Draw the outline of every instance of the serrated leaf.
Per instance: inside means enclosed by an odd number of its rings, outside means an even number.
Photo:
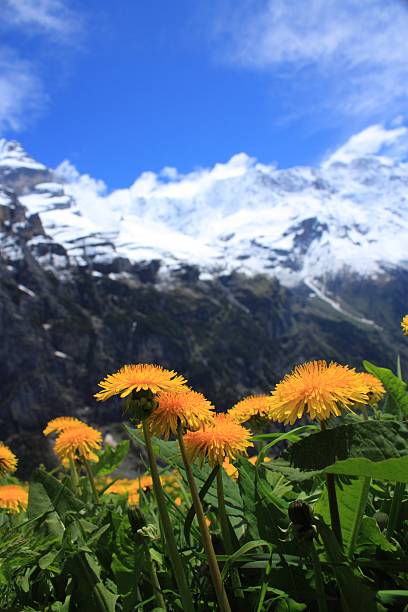
[[[387,411],[408,416],[408,394],[406,390],[407,385],[389,369],[377,366],[367,361],[363,361],[363,365],[367,371],[377,377],[383,384],[392,401],[390,405],[388,405]]]
[[[128,454],[130,445],[129,440],[123,440],[114,448],[108,444],[100,457],[99,461],[93,466],[92,470],[94,475],[105,476],[110,474],[120,467],[121,464]]]

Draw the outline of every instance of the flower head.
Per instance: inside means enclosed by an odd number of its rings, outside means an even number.
[[[357,375],[364,384],[366,384],[367,388],[368,399],[367,404],[377,404],[378,401],[381,400],[385,393],[385,389],[381,381],[375,376],[369,373],[362,372],[364,373],[358,373]]]
[[[6,509],[12,512],[18,512],[27,508],[28,502],[28,492],[22,486],[13,484],[11,485],[4,485],[0,486],[0,508]]]
[[[236,422],[241,424],[248,421],[254,417],[258,417],[262,419],[268,419],[268,410],[269,396],[264,395],[258,396],[251,395],[243,399],[236,404],[228,411],[228,415]]]
[[[404,316],[401,322],[401,325],[403,332],[404,335],[408,335],[408,314]]]
[[[12,451],[4,444],[0,441],[0,476],[4,476],[9,473],[16,471],[18,461],[16,457]]]
[[[82,423],[79,419],[74,417],[64,416],[55,418],[48,422],[47,427],[43,430],[43,434],[46,436],[52,433],[59,433],[67,429],[75,426]]]
[[[368,386],[359,376],[354,369],[334,363],[328,364],[324,361],[313,361],[296,367],[292,373],[285,376],[283,380],[276,386],[269,400],[270,418],[280,422],[294,424],[296,420],[301,418],[305,412],[313,419],[317,418],[324,420],[334,416],[340,416],[341,408],[350,409],[355,404],[368,403]]]
[[[211,467],[216,464],[223,465],[225,459],[232,461],[240,454],[246,453],[247,448],[254,445],[250,441],[251,432],[225,414],[217,414],[210,424],[205,426],[197,431],[189,431],[184,437],[184,441],[188,458],[193,462],[199,455],[202,462],[207,457]]]
[[[176,434],[179,421],[183,429],[194,430],[199,429],[202,425],[210,423],[214,417],[212,404],[200,393],[188,389],[177,392],[162,392],[157,396],[158,406],[151,413],[147,421],[153,435],[162,436],[167,440],[171,434]]]
[[[91,461],[98,461],[98,457],[94,452],[100,450],[102,441],[102,433],[83,423],[81,423],[76,426],[66,429],[57,436],[54,447],[55,452],[61,461],[77,460],[82,457]]]
[[[104,401],[115,395],[120,395],[121,398],[125,398],[134,391],[148,390],[155,394],[162,391],[179,391],[185,388],[186,380],[175,372],[165,369],[160,366],[152,364],[133,364],[126,365],[116,372],[107,376],[98,385],[103,389],[94,395],[98,401]]]

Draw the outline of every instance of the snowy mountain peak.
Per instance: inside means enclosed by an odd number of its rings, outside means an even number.
[[[12,140],[0,139],[0,169],[8,168],[11,170],[19,169],[42,170],[46,170],[46,166],[39,163],[29,156],[19,142]]]
[[[243,153],[233,156],[229,161],[182,175],[174,168],[165,168],[161,173],[145,172],[127,189],[121,189],[108,193],[104,183],[87,175],[80,175],[69,162],[63,162],[55,172],[31,159],[18,142],[0,141],[0,186],[11,188],[30,214],[39,214],[48,240],[60,245],[67,257],[58,260],[58,266],[87,265],[102,269],[115,260],[134,262],[160,260],[163,271],[175,269],[186,263],[195,265],[206,275],[216,275],[238,270],[248,274],[261,273],[276,276],[288,286],[347,273],[373,277],[395,267],[408,267],[408,164],[375,151],[359,139],[318,167],[298,167],[283,169],[260,163]],[[378,130],[369,133],[370,141],[390,138],[388,132],[378,134]],[[44,238],[36,237],[36,244]],[[57,265],[51,257],[50,265]]]

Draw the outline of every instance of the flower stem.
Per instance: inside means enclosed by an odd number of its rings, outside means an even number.
[[[225,504],[224,489],[222,475],[222,471],[218,470],[216,478],[217,478],[218,515],[221,529],[222,538],[225,550],[228,555],[232,555],[234,551],[230,531]],[[244,597],[242,589],[239,573],[236,567],[232,569],[231,577],[232,585],[234,589],[234,593],[237,597],[242,598]]]
[[[403,497],[405,489],[405,483],[398,482],[395,484],[394,495],[391,504],[389,515],[387,528],[386,535],[389,540],[392,537],[396,528],[398,521],[400,507]]]
[[[341,547],[342,545],[342,536],[340,518],[336,493],[335,483],[335,479],[333,474],[326,474],[326,481],[328,496],[332,530],[338,541]],[[326,424],[324,421],[320,421],[321,432],[326,430]]]
[[[371,478],[365,476],[363,483],[363,487],[361,491],[360,496],[359,502],[356,513],[355,512],[353,527],[351,537],[348,545],[347,554],[350,558],[353,554],[359,532],[364,513],[367,503],[371,482]]]
[[[99,498],[91,468],[88,461],[83,454],[81,458],[85,468],[91,487],[95,503],[99,505]]]
[[[220,612],[231,612],[231,608],[229,602],[222,580],[220,571],[206,521],[199,494],[190,463],[187,457],[180,422],[177,429],[177,435],[180,448],[194,505],[204,548],[207,558],[209,567],[219,606]]]
[[[71,456],[69,459],[70,471],[71,489],[75,496],[78,496],[80,493],[79,481],[79,477],[77,469],[73,458]]]
[[[312,540],[310,547],[310,551],[314,569],[317,600],[319,612],[328,612],[327,604],[326,599],[324,588],[324,581],[319,558],[318,554],[316,550],[315,544]]]
[[[149,547],[147,542],[143,539],[143,546],[147,567],[156,601],[159,608],[165,611],[167,610],[164,599],[161,589],[154,563],[151,556]]]
[[[184,609],[188,612],[194,612],[194,606],[192,596],[186,578],[182,561],[177,549],[177,545],[167,509],[164,493],[161,484],[150,432],[145,420],[143,420],[143,430],[153,483],[154,492],[155,494],[160,517],[167,544],[168,551],[173,567],[176,580]]]

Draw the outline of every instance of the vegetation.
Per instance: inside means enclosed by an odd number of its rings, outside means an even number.
[[[16,458],[8,447],[0,444],[0,609],[5,610],[64,612],[79,610],[107,612],[143,610],[302,611],[408,610],[408,497],[405,490],[408,479],[408,395],[399,364],[396,373],[364,361],[365,374],[337,364],[311,362],[295,369],[268,395],[243,399],[225,415],[217,415],[207,398],[187,387],[187,381],[177,373],[149,364],[128,365],[101,381],[96,398],[101,402],[120,395],[129,439],[113,446],[103,442],[99,431],[75,418],[62,417],[47,424],[43,434],[55,437],[54,448],[62,466],[53,472],[38,468],[27,486],[15,479]],[[131,443],[145,449],[146,473],[128,480],[119,470]],[[267,424],[273,421],[286,425],[272,432]],[[403,331],[408,334],[408,318],[403,319]]]

